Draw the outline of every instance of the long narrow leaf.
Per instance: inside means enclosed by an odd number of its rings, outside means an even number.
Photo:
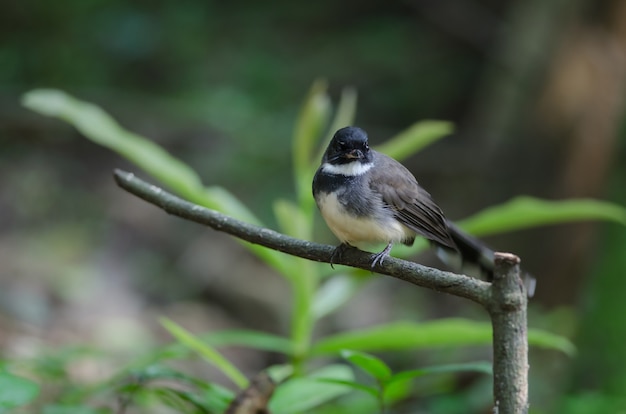
[[[343,88],[338,106],[333,119],[328,130],[327,134],[322,141],[316,156],[313,161],[314,163],[313,168],[317,168],[317,164],[321,158],[327,146],[335,132],[342,127],[353,125],[356,116],[357,102],[357,91],[353,88]]]
[[[558,201],[550,201],[524,196],[520,196],[500,205],[488,208],[469,218],[463,220],[458,223],[465,230],[476,235],[486,235],[552,224],[557,224],[569,222],[599,220],[615,222],[626,226],[626,208],[609,202],[587,199],[578,199]]]
[[[216,347],[225,346],[243,346],[255,349],[271,351],[291,355],[293,351],[293,347],[289,339],[279,336],[263,332],[248,330],[225,330],[210,333],[202,337],[206,343]]]
[[[446,346],[490,345],[492,341],[492,329],[490,324],[486,322],[480,322],[456,318],[451,318],[419,323],[401,322],[393,323],[350,332],[346,332],[324,338],[313,347],[313,353],[318,355],[335,354],[347,349],[371,352],[375,351],[408,350],[423,349]],[[575,351],[574,345],[566,338],[543,331],[530,329],[528,333],[529,343],[534,346],[557,350],[572,355]]]
[[[492,375],[492,365],[490,362],[482,361],[477,362],[454,364],[450,364],[428,367],[400,372],[396,374],[390,379],[389,383],[411,379],[430,374],[441,373],[472,372],[477,372]]]
[[[330,401],[353,390],[353,387],[347,385],[342,383],[332,383],[324,381],[326,380],[349,381],[354,381],[354,377],[350,368],[344,365],[329,365],[314,372],[306,377],[300,377],[289,380],[279,386],[276,390],[269,404],[270,411],[274,414],[289,414],[301,412],[309,412],[314,408]]]
[[[24,106],[42,114],[64,120],[78,129],[85,137],[98,144],[117,152],[172,189],[189,200],[209,208],[224,212],[236,218],[256,224],[262,224],[246,207],[229,192],[219,187],[204,188],[198,175],[187,165],[153,142],[120,126],[112,117],[99,107],[93,104],[79,100],[61,91],[55,90],[35,90],[25,94],[22,101]]]
[[[281,231],[291,236],[303,239],[311,239],[312,236],[311,221],[300,208],[288,200],[280,199],[274,203],[274,213],[279,225]]]
[[[23,105],[32,110],[48,116],[60,118],[71,124],[92,141],[117,152],[168,186],[188,198],[192,198],[202,190],[201,180],[191,168],[173,157],[155,143],[124,129],[109,115],[98,106],[79,100],[59,90],[44,89],[31,91],[25,94],[22,101]]]
[[[161,318],[161,323],[165,329],[181,343],[195,351],[206,360],[214,365],[219,369],[240,388],[243,389],[248,386],[248,379],[231,363],[216,350],[202,341],[174,322],[166,318]]]
[[[339,274],[329,278],[317,291],[314,299],[312,312],[317,319],[324,317],[334,312],[347,302],[359,291],[360,287],[364,285],[365,279],[351,274]]]
[[[358,367],[378,381],[382,383],[390,379],[392,375],[392,372],[388,365],[386,364],[380,359],[372,355],[361,352],[349,350],[345,350],[340,353],[342,357]]]
[[[293,165],[295,177],[295,181],[299,204],[303,206],[312,204],[309,190],[312,177],[310,167],[311,159],[315,147],[329,118],[331,107],[330,100],[327,94],[327,85],[325,81],[318,80],[314,83],[304,104],[297,120],[294,132],[293,151]]]
[[[255,224],[260,225],[261,221],[233,195],[225,189],[216,186],[204,188],[198,175],[187,165],[150,140],[124,129],[108,114],[98,106],[77,99],[61,91],[48,89],[27,92],[22,99],[23,106],[41,114],[61,119],[71,124],[90,140],[114,151],[126,158],[183,197],[193,202],[228,214],[236,218]],[[248,249],[288,278],[293,272],[289,259],[279,252],[249,243],[241,242]]]
[[[520,196],[499,205],[487,208],[472,216],[457,222],[458,225],[466,231],[477,236],[485,236],[541,226],[586,221],[606,221],[626,225],[626,208],[613,203],[590,199],[576,199],[557,201],[544,200],[526,196]],[[394,256],[401,257],[407,257],[418,252],[427,246],[423,239],[418,239],[412,247],[400,246],[394,247]]]
[[[340,380],[334,379],[326,379],[322,378],[317,380],[320,382],[330,383],[334,384],[345,385],[356,390],[363,391],[369,394],[375,398],[377,398],[379,392],[377,388],[372,386],[365,385],[355,381]]]
[[[377,150],[389,156],[398,160],[404,159],[414,154],[434,142],[448,135],[453,132],[453,124],[445,121],[440,121],[424,120],[416,123],[381,145],[377,146]]]

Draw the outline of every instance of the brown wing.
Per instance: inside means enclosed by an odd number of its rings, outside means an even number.
[[[376,167],[370,170],[370,187],[375,191],[381,194],[384,202],[393,210],[397,220],[417,233],[436,243],[456,249],[455,244],[449,233],[445,218],[442,212],[432,199],[430,194],[420,187],[412,174],[403,165],[391,158],[381,153],[375,153],[375,159]]]

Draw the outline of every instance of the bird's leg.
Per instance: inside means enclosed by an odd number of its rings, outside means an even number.
[[[372,269],[378,264],[382,265],[384,260],[389,254],[392,248],[393,244],[393,242],[389,242],[387,246],[379,253],[375,255],[371,265]]]
[[[341,260],[343,254],[347,249],[354,248],[349,243],[343,242],[334,249],[331,255],[329,262],[332,268],[334,269],[334,263],[336,257],[340,260]]]

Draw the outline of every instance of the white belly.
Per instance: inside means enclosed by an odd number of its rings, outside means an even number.
[[[395,220],[390,219],[382,223],[378,220],[369,219],[364,217],[357,217],[348,213],[338,201],[335,194],[321,194],[318,200],[318,205],[322,215],[331,230],[341,242],[346,242],[352,245],[362,242],[401,242],[414,236],[415,233]]]

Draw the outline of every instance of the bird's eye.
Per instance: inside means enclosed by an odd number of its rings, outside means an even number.
[[[345,150],[346,148],[346,143],[342,141],[339,141],[338,144],[338,148],[341,150]]]

